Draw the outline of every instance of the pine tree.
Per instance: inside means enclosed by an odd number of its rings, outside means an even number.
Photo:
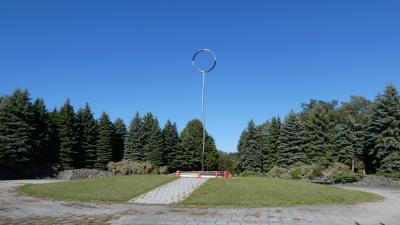
[[[103,112],[99,120],[98,126],[97,147],[96,153],[97,159],[96,164],[95,162],[95,167],[99,169],[105,169],[108,163],[112,161],[113,147],[113,133],[114,135],[113,125],[108,115],[104,112]]]
[[[177,163],[175,162],[178,154],[180,154],[179,143],[179,135],[177,129],[176,123],[172,123],[169,119],[165,125],[162,132],[163,136],[163,145],[165,157],[165,160],[166,164],[171,171],[173,171],[177,169],[176,165]]]
[[[123,120],[119,118],[117,118],[114,123],[114,128],[113,147],[113,161],[117,162],[122,160],[123,156],[124,146],[125,137],[127,132],[126,127]]]
[[[305,133],[304,130],[304,126],[301,121],[298,115],[297,116],[294,112],[290,112],[286,118],[284,123],[282,126],[279,138],[279,144],[277,150],[277,161],[278,165],[284,167],[288,167],[300,164],[304,164],[307,163],[307,157],[305,149],[305,141],[304,137]]]
[[[59,164],[60,137],[59,132],[59,115],[56,108],[52,110],[54,111],[49,112],[48,117],[48,131],[47,129],[48,135],[48,141],[49,139],[48,146],[49,158],[49,162],[52,167],[57,167],[55,166]]]
[[[18,89],[10,96],[3,97],[0,104],[0,167],[12,169],[20,169],[32,164],[32,159],[34,156],[33,148],[34,144],[33,140],[34,122],[34,117],[33,108],[29,98],[29,94],[27,90],[22,90]]]
[[[203,127],[202,122],[196,119],[188,122],[188,123],[180,135],[180,149],[181,153],[176,155],[176,166],[181,170],[201,170],[202,151]],[[216,168],[218,165],[218,153],[213,140],[211,136],[206,132],[206,136],[204,154],[204,169],[206,170]]]
[[[362,150],[363,148],[362,143],[362,139],[357,136],[357,130],[355,122],[353,118],[349,115],[346,120],[344,124],[339,124],[335,127],[336,131],[335,140],[335,151],[333,152],[333,156],[336,161],[349,165],[352,169],[354,171],[355,162],[359,160],[362,154]]]
[[[75,114],[75,121],[74,128],[76,139],[76,145],[75,149],[76,153],[75,160],[75,168],[81,168],[85,167],[85,152],[82,146],[83,139],[84,133],[84,129],[82,121],[83,121],[83,110],[81,107]]]
[[[391,172],[400,172],[400,98],[396,88],[392,85],[388,85],[385,90],[383,96],[378,96],[373,105],[372,110],[372,114],[369,121],[367,131],[367,147],[369,151],[369,155],[372,159],[372,165],[368,168],[370,171]]]
[[[34,145],[33,147],[35,156],[33,160],[35,165],[43,168],[47,168],[49,166],[51,154],[49,147],[49,143],[48,120],[48,112],[44,103],[43,99],[36,99],[33,105],[34,121],[34,130],[33,135]]]
[[[240,139],[238,147],[239,158],[240,162],[240,167],[246,171],[261,172],[263,168],[262,161],[263,159],[261,149],[258,142],[259,138],[259,134],[253,121],[254,120],[250,120],[247,127],[243,132]]]
[[[262,154],[262,160],[264,166],[264,161],[266,160],[267,156],[268,149],[267,148],[267,141],[268,143],[270,125],[271,125],[270,121],[267,121],[257,126],[256,127],[258,134],[259,139],[258,144],[259,147]]]
[[[279,139],[281,127],[281,122],[279,118],[280,117],[273,117],[271,121],[271,124],[269,130],[268,138],[266,142],[266,147],[263,148],[267,151],[264,153],[264,157],[263,166],[265,172],[269,171],[272,167],[277,165],[277,150],[279,143],[278,141]]]
[[[164,161],[162,132],[159,126],[158,120],[151,114],[153,113],[148,113],[144,116],[143,121],[143,129],[142,129],[144,137],[144,143],[143,147],[145,159],[147,161],[153,162],[156,165],[160,166],[164,165]]]
[[[73,169],[78,167],[78,156],[79,158],[77,147],[78,141],[77,143],[76,124],[76,116],[72,105],[71,104],[69,99],[67,99],[63,106],[60,110],[58,114],[58,121],[60,145],[59,156],[60,164],[61,168],[66,170],[69,169]]]
[[[308,152],[308,156],[311,162],[316,164],[327,165],[332,161],[332,154],[334,146],[334,134],[335,136],[334,123],[328,115],[329,111],[321,106],[315,105],[310,111],[305,120],[306,140],[306,148]]]
[[[204,163],[204,170],[216,170],[218,169],[219,159],[218,149],[216,147],[214,139],[210,134],[209,136],[206,132],[205,147],[204,156],[204,160],[203,165]]]
[[[86,103],[85,107],[79,110],[77,114],[78,121],[80,129],[80,135],[81,153],[82,161],[81,165],[86,168],[94,168],[97,158],[96,154],[97,148],[97,124],[95,120],[92,112],[88,103]]]
[[[143,126],[143,122],[138,112],[135,116],[131,123],[124,142],[124,153],[123,158],[124,160],[133,161],[143,161],[145,158],[143,148],[144,143]]]

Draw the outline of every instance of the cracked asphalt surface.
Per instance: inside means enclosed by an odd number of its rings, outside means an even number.
[[[348,224],[359,225],[400,225],[400,189],[376,188],[344,187],[376,193],[386,198],[382,201],[373,203],[365,203],[354,205],[322,205],[287,207],[241,208],[218,208],[182,207],[174,205],[149,205],[125,203],[116,204],[93,203],[70,201],[62,201],[24,196],[15,192],[16,186],[28,183],[39,183],[54,182],[54,180],[14,180],[12,181],[0,181],[0,224],[271,224],[294,225],[344,225]]]

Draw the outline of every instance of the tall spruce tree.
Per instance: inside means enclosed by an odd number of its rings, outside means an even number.
[[[177,163],[175,162],[177,158],[177,154],[178,155],[181,153],[179,147],[179,135],[177,129],[176,123],[172,123],[169,119],[165,125],[162,132],[163,136],[163,146],[165,157],[165,161],[170,171],[173,171],[178,169],[176,165]]]
[[[153,113],[147,113],[143,118],[143,125],[142,129],[144,137],[144,143],[143,147],[145,159],[147,161],[153,162],[154,164],[159,166],[164,165],[163,142],[162,136],[162,132],[159,126],[158,120],[151,114]]]
[[[99,169],[106,169],[107,164],[112,161],[113,149],[113,133],[114,135],[113,125],[108,115],[104,112],[103,112],[99,120],[98,126],[97,147],[96,153],[97,159],[96,164],[95,162],[95,167]]]
[[[50,136],[48,128],[48,120],[49,115],[44,102],[43,99],[36,99],[33,105],[34,119],[34,130],[33,134],[34,144],[34,152],[35,156],[33,159],[35,165],[40,167],[45,168],[49,167],[51,163],[51,156],[52,152],[50,150],[49,145],[49,141]]]
[[[271,122],[269,130],[268,138],[266,142],[266,146],[263,148],[267,151],[264,153],[264,157],[263,166],[265,172],[269,171],[272,167],[277,165],[277,150],[279,143],[279,139],[281,127],[281,122],[279,118],[280,117],[273,117],[271,121]]]
[[[92,112],[88,103],[86,103],[85,107],[79,110],[77,114],[78,121],[80,129],[80,142],[81,146],[80,146],[82,161],[81,165],[86,168],[94,168],[97,158],[96,154],[97,148],[97,124],[95,120]]]
[[[50,165],[55,169],[59,164],[59,155],[60,145],[59,124],[59,116],[58,112],[56,108],[54,108],[50,113],[49,111],[48,120],[48,137],[49,141],[48,148]]]
[[[355,162],[360,160],[362,153],[362,139],[357,136],[356,124],[353,118],[349,115],[346,120],[344,124],[339,124],[335,127],[336,131],[335,140],[335,150],[333,153],[334,160],[351,166],[353,172],[354,172]]]
[[[260,150],[262,154],[262,160],[264,166],[264,161],[266,161],[268,149],[267,148],[267,142],[269,137],[269,133],[270,125],[271,125],[270,121],[267,121],[257,126],[256,127],[258,134],[259,139],[258,143]]]
[[[294,112],[290,112],[286,118],[284,123],[282,126],[279,138],[279,144],[277,148],[277,162],[279,166],[285,167],[289,167],[300,164],[307,164],[307,157],[305,147],[305,137],[304,139],[305,133],[304,126],[298,115],[297,116]]]
[[[84,131],[82,120],[83,115],[82,114],[83,110],[81,107],[75,114],[75,123],[74,127],[76,138],[76,147],[75,149],[77,153],[75,157],[75,168],[81,168],[85,167],[85,153],[83,147],[82,149],[83,135],[83,129]]]
[[[368,169],[373,172],[375,171],[386,172],[400,172],[400,98],[396,88],[392,85],[388,85],[385,90],[382,96],[378,96],[375,101],[372,108],[372,114],[369,121],[367,131],[367,147],[369,151],[369,156],[372,158],[372,162]]]
[[[185,170],[201,170],[202,150],[203,126],[200,120],[195,119],[190,121],[183,130],[180,135],[180,149],[181,153],[176,155],[176,165],[178,169]],[[216,168],[218,165],[218,152],[216,148],[213,140],[211,136],[206,132],[205,148],[204,153],[204,169],[206,170]]]
[[[114,123],[114,128],[113,147],[113,161],[117,162],[122,160],[123,157],[124,145],[125,138],[127,131],[124,121],[120,118],[117,118]]]
[[[306,148],[308,152],[308,156],[311,162],[317,164],[328,165],[332,160],[332,155],[334,148],[334,138],[335,132],[334,127],[334,123],[330,117],[329,112],[331,112],[320,105],[314,105],[310,110],[305,120],[306,140]]]
[[[206,132],[205,147],[203,163],[204,165],[204,170],[216,170],[218,169],[219,161],[219,157],[218,150],[216,147],[215,142],[213,137],[207,133]]]
[[[123,158],[124,160],[133,161],[141,161],[145,160],[145,158],[143,148],[144,143],[143,127],[143,123],[142,119],[139,114],[137,112],[134,118],[131,123],[124,142],[124,153]]]
[[[78,159],[79,155],[78,154],[79,152],[77,148],[78,143],[77,139],[76,128],[76,116],[72,105],[69,99],[67,99],[63,106],[60,109],[58,116],[58,123],[60,144],[59,157],[60,165],[62,169],[73,169],[78,167],[79,165]]]
[[[30,165],[32,165],[32,159],[34,155],[33,148],[34,144],[33,139],[34,125],[33,127],[34,117],[33,107],[30,101],[28,91],[18,89],[10,96],[3,97],[0,103],[0,167],[11,169],[20,169]]]
[[[240,165],[241,168],[246,171],[261,172],[263,168],[261,147],[259,145],[259,132],[257,132],[256,126],[252,119],[250,120],[246,129],[242,133],[238,146],[238,150]]]

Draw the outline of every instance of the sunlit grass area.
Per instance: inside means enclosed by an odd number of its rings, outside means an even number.
[[[263,206],[289,206],[305,204],[353,204],[363,202],[379,201],[383,199],[382,197],[371,193],[351,190],[347,190],[331,186],[315,184],[294,180],[278,179],[262,177],[240,177],[229,179],[210,179],[198,189],[188,198],[180,203],[184,205],[225,206],[252,206],[256,207]]]
[[[89,201],[114,202],[125,202],[157,187],[176,179],[175,177],[171,176],[149,175],[130,175],[128,176],[118,176],[70,181],[42,184],[29,184],[19,187],[17,191],[36,197],[47,197],[55,199],[66,200]]]

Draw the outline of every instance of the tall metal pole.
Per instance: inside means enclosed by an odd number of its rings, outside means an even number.
[[[205,77],[206,73],[204,71],[202,74],[202,108],[202,117],[203,131],[202,146],[202,150],[201,167],[202,171],[204,171],[204,161],[205,143],[205,138],[206,133],[205,124],[205,115],[204,104],[204,100],[205,82]]]
[[[203,128],[202,147],[201,166],[201,171],[204,171],[204,163],[205,143],[206,136],[205,121],[204,97],[205,87],[205,79],[206,73],[207,73],[213,70],[216,64],[216,57],[213,51],[212,51],[208,49],[201,49],[195,53],[192,58],[192,63],[194,68],[198,71],[202,73],[202,91],[201,95],[202,109],[202,122]],[[213,62],[211,66],[207,69],[201,68],[196,65],[195,60],[197,55],[202,52],[210,53],[213,59]]]

